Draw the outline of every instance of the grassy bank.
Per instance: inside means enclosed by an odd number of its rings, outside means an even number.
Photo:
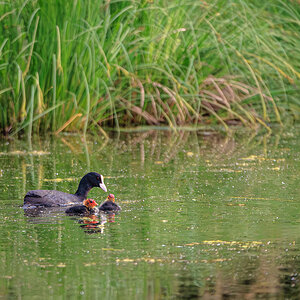
[[[263,1],[230,0],[202,1],[179,0],[169,1],[87,1],[48,1],[17,0],[0,2],[0,119],[2,132],[11,134],[26,130],[33,132],[76,130],[84,132],[88,129],[102,130],[104,126],[122,127],[148,124],[153,125],[166,124],[170,126],[220,123],[226,128],[228,124],[243,124],[249,127],[266,126],[273,122],[280,123],[299,118],[300,108],[299,90],[300,68],[300,4],[296,1],[267,0]]]

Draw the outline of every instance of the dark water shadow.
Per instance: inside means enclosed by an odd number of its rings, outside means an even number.
[[[83,228],[85,233],[90,234],[100,233],[101,234],[103,233],[105,228],[104,224],[109,223],[115,223],[118,213],[114,213],[110,212],[109,213],[101,212],[98,214],[90,214],[82,216],[78,215],[66,215],[65,213],[66,207],[40,207],[38,208],[31,208],[23,209],[28,222],[34,224],[38,224],[55,223],[64,218],[67,217],[79,224],[81,228]]]
[[[107,223],[114,223],[116,214],[114,213],[101,213],[98,215],[90,215],[85,217],[78,220],[78,223],[81,224],[80,227],[83,228],[84,232],[88,234],[103,234],[104,232],[106,222]]]
[[[52,222],[56,222],[57,220],[62,218],[66,209],[66,207],[39,207],[35,208],[31,208],[23,209],[24,211],[24,215],[26,216],[29,223],[40,224]]]

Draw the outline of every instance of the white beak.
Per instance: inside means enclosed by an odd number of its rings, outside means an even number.
[[[104,190],[104,192],[107,192],[107,189],[104,183],[101,183],[99,184],[100,188]]]

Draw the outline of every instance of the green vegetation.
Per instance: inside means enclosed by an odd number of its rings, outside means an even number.
[[[172,127],[185,125],[220,123],[226,128],[229,123],[240,124],[254,128],[274,122],[281,124],[299,118],[300,112],[299,85],[300,73],[300,4],[295,0],[268,0],[264,1],[228,0],[202,1],[187,0],[159,1],[143,0],[71,1],[15,0],[0,2],[0,125],[3,133],[14,133],[24,130],[32,132],[79,130],[85,133],[88,128],[99,130],[104,134],[103,125],[112,127],[165,124]]]

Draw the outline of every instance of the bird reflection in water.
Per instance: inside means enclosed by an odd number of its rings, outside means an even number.
[[[110,212],[101,212],[98,214],[87,214],[83,216],[70,216],[70,219],[75,221],[79,223],[86,233],[90,234],[97,233],[104,233],[104,223],[114,223],[115,219],[116,213]],[[24,213],[29,223],[38,224],[61,223],[65,214],[65,207],[52,207],[50,208],[43,208],[25,209]]]
[[[81,223],[80,227],[83,228],[85,233],[90,234],[100,233],[100,234],[104,233],[105,223],[114,223],[115,221],[115,213],[100,213],[99,216],[92,214],[83,218],[82,217],[79,221],[80,225]]]

